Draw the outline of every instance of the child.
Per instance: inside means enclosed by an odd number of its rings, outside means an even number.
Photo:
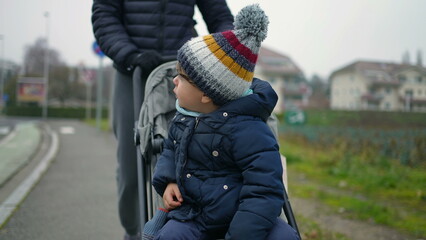
[[[155,239],[213,239],[217,238],[234,239],[298,239],[297,234],[289,225],[279,218],[284,201],[283,196],[282,167],[276,139],[265,122],[270,115],[277,101],[277,95],[267,82],[252,77],[261,42],[266,38],[268,19],[258,5],[252,5],[242,9],[237,15],[234,24],[235,30],[195,38],[187,42],[178,52],[177,76],[173,80],[175,87],[177,113],[171,124],[168,138],[164,144],[164,150],[157,163],[152,185],[163,198],[164,206],[168,211],[167,222],[156,235]]]

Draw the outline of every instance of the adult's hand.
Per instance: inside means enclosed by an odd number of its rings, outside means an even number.
[[[145,52],[137,54],[131,61],[133,66],[139,66],[142,70],[145,73],[149,73],[155,68],[161,64],[162,58],[160,54],[155,51],[145,51]]]

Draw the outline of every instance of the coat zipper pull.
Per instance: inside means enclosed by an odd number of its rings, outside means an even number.
[[[194,131],[196,129],[199,123],[199,119],[197,116],[195,120],[196,122],[195,121]]]

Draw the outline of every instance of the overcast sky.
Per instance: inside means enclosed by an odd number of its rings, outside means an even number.
[[[390,62],[400,62],[404,52],[409,50],[411,62],[415,62],[417,51],[421,50],[426,60],[426,0],[273,0],[227,0],[234,15],[244,6],[251,3],[259,3],[270,19],[268,37],[265,41],[264,45],[290,57],[304,72],[308,78],[314,73],[327,78],[331,72],[356,60],[376,60]],[[4,53],[5,58],[21,64],[25,47],[34,43],[35,39],[46,35],[46,19],[43,12],[49,11],[49,38],[50,46],[58,51],[66,62],[71,65],[83,63],[89,66],[97,66],[99,61],[92,50],[93,36],[90,18],[92,1],[88,0],[0,0],[0,33],[3,37]],[[197,12],[196,17],[198,24],[197,28],[200,34],[206,34],[205,26]],[[108,59],[105,64],[111,63]]]

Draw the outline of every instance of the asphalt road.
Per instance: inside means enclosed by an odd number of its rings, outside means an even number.
[[[0,231],[0,240],[58,240],[74,240],[121,239],[123,234],[118,220],[116,198],[115,169],[116,165],[115,154],[115,141],[111,133],[101,132],[78,121],[53,120],[47,123],[59,135],[59,150],[48,170]]]

